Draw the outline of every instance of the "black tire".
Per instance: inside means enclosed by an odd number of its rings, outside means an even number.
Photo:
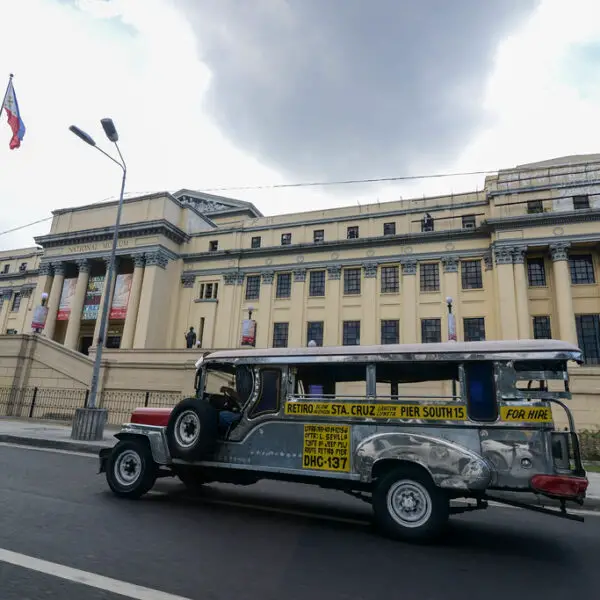
[[[444,529],[449,519],[449,497],[436,486],[429,475],[417,467],[398,467],[387,472],[377,482],[373,494],[373,507],[376,524],[384,535],[395,539],[424,542],[436,539]]]
[[[198,469],[192,468],[178,467],[175,473],[176,475],[189,491],[199,493],[202,490],[202,486],[207,482]]]
[[[194,398],[187,398],[175,406],[170,416],[166,431],[168,445],[172,457],[190,461],[200,460],[210,455],[214,450],[218,437],[218,412],[208,402]]]
[[[154,485],[158,472],[158,467],[154,461],[148,444],[143,441],[131,440],[121,440],[113,449],[108,458],[106,466],[106,477],[109,487],[117,496],[132,499],[138,499],[149,491]]]

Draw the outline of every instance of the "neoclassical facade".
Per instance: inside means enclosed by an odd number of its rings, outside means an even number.
[[[126,200],[118,246],[118,276],[112,290],[105,289],[104,280],[116,213],[116,202],[55,210],[49,234],[36,238],[35,248],[0,253],[1,333],[30,333],[33,310],[44,291],[50,295],[44,335],[85,354],[97,337],[98,317],[107,298],[112,298],[107,345],[114,348],[184,348],[186,331],[193,325],[202,348],[240,347],[245,318],[254,321],[256,347],[305,345],[311,340],[324,345],[438,341],[446,339],[448,312],[446,298],[450,296],[459,340],[536,338],[554,337],[580,344],[592,365],[600,360],[600,288],[598,284],[600,229],[600,155],[585,155],[523,165],[486,178],[483,190],[453,195],[265,217],[250,203],[188,190],[148,195]]]

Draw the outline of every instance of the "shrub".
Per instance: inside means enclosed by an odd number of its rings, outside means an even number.
[[[581,452],[583,461],[600,461],[600,430],[595,431],[585,430],[580,430],[579,433]]]

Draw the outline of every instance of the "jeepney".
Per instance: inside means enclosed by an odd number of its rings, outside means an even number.
[[[582,354],[578,347],[555,339],[456,343],[235,350],[210,352],[197,362],[196,395],[170,408],[142,408],[134,410],[130,420],[116,435],[118,444],[100,452],[100,468],[116,496],[138,498],[151,489],[159,477],[178,477],[186,486],[197,487],[214,481],[247,485],[265,479],[298,482],[341,490],[372,503],[374,518],[383,533],[402,539],[428,539],[440,534],[450,514],[487,508],[491,500],[581,521],[582,517],[567,511],[567,503],[583,504],[588,483],[581,461],[577,432],[569,407],[569,362],[582,363]],[[559,501],[556,509],[536,506],[497,492],[518,492],[524,497],[535,493]],[[569,426],[560,428],[553,423],[556,416]]]

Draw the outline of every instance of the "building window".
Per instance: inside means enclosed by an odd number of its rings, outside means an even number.
[[[251,238],[251,248],[256,249],[260,248],[261,246],[261,236],[255,236]]]
[[[316,322],[307,322],[307,344],[311,341],[315,342],[317,346],[323,346],[324,336],[324,322],[320,321]]]
[[[323,243],[324,241],[324,232],[323,228],[318,230],[314,230],[313,233],[313,242],[316,243]]]
[[[21,294],[22,293],[18,292],[14,294],[11,309],[12,312],[18,312],[20,308],[21,300]]]
[[[292,239],[292,234],[290,233],[283,233],[281,236],[281,244],[282,246],[287,245],[291,245]]]
[[[578,345],[583,352],[585,364],[600,364],[600,315],[596,314],[587,314],[585,315],[575,315],[576,325],[578,340]]]
[[[350,268],[348,269],[344,269],[344,295],[359,295],[361,292],[361,268]]]
[[[381,320],[381,344],[399,344],[399,320]]]
[[[204,298],[207,299],[212,299],[213,295],[213,290],[214,284],[208,282],[205,286],[205,294]]]
[[[462,228],[465,229],[474,229],[476,225],[476,219],[475,215],[466,215],[462,216]]]
[[[461,261],[461,271],[462,289],[481,289],[483,285],[482,279],[481,260],[470,260],[468,261]]]
[[[439,263],[426,263],[420,265],[420,288],[421,292],[434,292],[439,291],[440,286],[439,273]]]
[[[287,347],[288,343],[289,323],[285,322],[274,323],[273,336],[273,348],[283,348]]]
[[[421,224],[421,231],[424,232],[430,232],[434,231],[434,221],[432,217],[429,213],[426,213],[425,217],[422,219]]]
[[[216,299],[218,292],[218,283],[204,283],[200,285],[200,299]]]
[[[309,284],[309,296],[314,297],[321,297],[325,296],[325,270],[321,271],[310,271]]]
[[[437,343],[441,342],[441,319],[437,318],[433,318],[429,319],[421,319],[421,337],[422,343]]]
[[[545,262],[543,258],[531,258],[527,260],[528,277],[529,287],[546,287]]]
[[[22,262],[19,268],[20,273],[21,272],[25,272],[27,269],[27,264],[26,262]]]
[[[6,264],[5,266],[4,264],[3,271],[1,271],[5,274],[9,273],[10,265]]]
[[[277,273],[276,292],[276,298],[289,298],[291,295],[291,273]]]
[[[543,204],[541,200],[533,200],[527,202],[527,213],[530,214],[534,214],[543,213]]]
[[[247,277],[246,284],[246,289],[245,300],[254,300],[259,299],[260,291],[260,275],[251,275]]]
[[[343,321],[343,345],[360,345],[360,321]]]
[[[384,223],[383,228],[383,234],[384,236],[395,235],[396,233],[396,223],[394,222],[387,222],[389,223]]]
[[[573,197],[573,206],[574,210],[582,210],[590,208],[589,195],[578,195]]]
[[[351,227],[347,227],[347,239],[358,239],[359,237],[359,227],[357,226],[349,226]]]
[[[485,323],[484,318],[463,318],[464,338],[464,342],[473,341],[485,341]]]
[[[214,252],[218,250],[218,241],[216,240],[214,240],[209,242],[209,250],[210,252]]]
[[[533,316],[533,335],[534,339],[551,339],[551,325],[549,316]]]
[[[381,293],[395,293],[399,292],[399,266],[386,266],[381,268]]]
[[[569,262],[571,278],[571,283],[575,285],[578,284],[591,284],[595,283],[595,276],[592,255],[574,255],[569,258]]]

